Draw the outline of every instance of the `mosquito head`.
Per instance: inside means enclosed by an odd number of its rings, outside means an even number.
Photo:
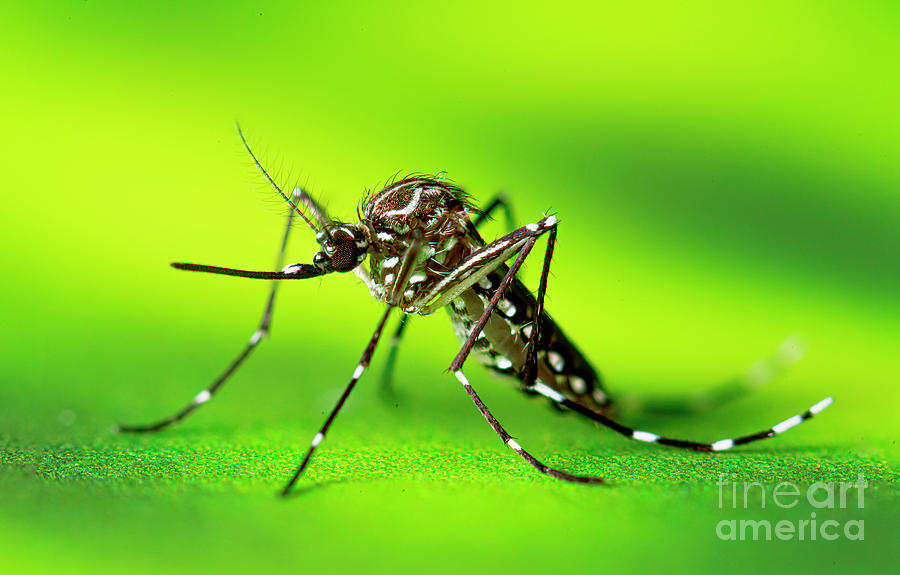
[[[316,238],[322,249],[313,256],[313,264],[324,270],[340,272],[347,272],[353,270],[365,260],[368,248],[368,242],[362,230],[352,224],[343,224],[339,222],[333,222],[329,228],[317,233]]]

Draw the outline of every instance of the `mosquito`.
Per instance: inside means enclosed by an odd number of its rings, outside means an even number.
[[[544,397],[559,409],[573,411],[632,440],[698,451],[717,452],[779,435],[820,413],[833,402],[829,396],[804,411],[760,432],[706,443],[671,438],[625,426],[613,418],[613,401],[597,371],[543,308],[559,222],[555,214],[548,215],[486,243],[477,229],[496,209],[505,209],[508,221],[512,219],[509,203],[499,196],[482,210],[475,208],[469,195],[441,175],[406,177],[364,198],[355,224],[332,218],[318,201],[300,187],[286,194],[257,158],[238,125],[238,134],[252,161],[290,209],[281,242],[276,271],[253,271],[188,263],[171,263],[175,269],[273,281],[260,323],[241,352],[214,381],[176,414],[151,424],[116,426],[120,432],[155,432],[176,424],[212,398],[269,333],[276,294],[281,281],[315,278],[333,273],[354,272],[385,308],[344,391],[313,438],[301,462],[280,494],[287,495],[303,474],[356,385],[369,366],[390,315],[397,309],[402,315],[393,338],[386,370],[389,377],[399,342],[412,315],[426,316],[446,308],[462,346],[448,367],[492,429],[505,444],[539,472],[564,481],[586,484],[605,484],[600,476],[575,474],[546,465],[522,447],[502,425],[478,395],[462,369],[472,353],[491,371],[516,381],[523,392]],[[320,248],[309,263],[282,263],[295,215],[313,232]],[[534,296],[516,275],[540,238],[547,236],[538,291]]]

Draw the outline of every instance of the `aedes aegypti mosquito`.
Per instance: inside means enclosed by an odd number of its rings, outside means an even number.
[[[175,415],[149,425],[118,425],[119,432],[154,432],[179,422],[212,397],[267,335],[279,280],[307,279],[337,272],[356,272],[376,299],[387,305],[342,395],[313,439],[307,452],[281,494],[287,494],[303,473],[356,384],[369,365],[389,316],[397,307],[403,314],[393,340],[387,370],[411,314],[429,315],[444,307],[463,345],[449,368],[500,439],[541,473],[566,481],[590,484],[604,484],[602,477],[572,474],[544,464],[519,445],[488,409],[463,373],[463,366],[472,351],[493,372],[518,379],[523,392],[545,396],[555,407],[574,411],[631,439],[699,451],[721,451],[777,435],[820,413],[833,402],[830,397],[762,432],[708,443],[674,439],[624,426],[610,417],[613,403],[596,371],[543,308],[558,225],[556,215],[548,215],[487,243],[476,229],[495,210],[502,207],[511,221],[509,206],[500,196],[482,210],[475,209],[468,194],[442,177],[413,176],[397,181],[364,199],[357,224],[333,219],[311,195],[297,187],[289,197],[262,166],[238,126],[239,137],[255,165],[290,208],[276,267],[281,267],[295,214],[312,230],[321,249],[313,256],[311,264],[292,263],[275,272],[253,271],[185,263],[172,263],[178,269],[250,278],[274,280],[260,324],[244,348],[218,378]],[[538,239],[546,234],[547,241],[537,296],[533,296],[516,275]]]

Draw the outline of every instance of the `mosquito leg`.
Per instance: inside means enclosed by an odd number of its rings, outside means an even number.
[[[200,406],[209,401],[221,388],[231,376],[255,349],[260,341],[268,335],[271,328],[272,315],[279,281],[274,280],[270,289],[262,317],[258,326],[243,349],[210,386],[198,393],[191,402],[173,415],[150,424],[138,425],[118,425],[113,427],[114,431],[125,432],[152,432],[161,430],[181,421]],[[287,221],[276,261],[276,270],[282,268],[284,257],[294,218],[294,210],[290,210],[287,217]]]
[[[604,480],[600,477],[576,475],[547,466],[521,447],[503,427],[490,411],[477,394],[462,371],[463,364],[470,353],[476,339],[484,327],[508,287],[536,242],[537,236],[532,236],[525,243],[520,250],[515,262],[510,267],[497,290],[485,307],[481,316],[469,335],[450,367],[476,406],[488,423],[506,444],[540,472],[559,479],[576,483],[603,484]],[[544,231],[555,231],[555,220]]]
[[[600,477],[594,476],[576,475],[548,466],[537,459],[518,444],[493,415],[474,390],[461,369],[456,369],[454,373],[480,412],[495,432],[500,436],[501,440],[540,472],[555,478],[575,483],[594,484],[605,484],[604,480]]]
[[[411,315],[404,315],[397,327],[390,342],[390,348],[381,379],[381,391],[386,394],[392,393],[393,376],[400,344],[408,323],[411,319]],[[504,210],[507,226],[510,232],[516,227],[510,202],[504,194],[500,193],[491,200],[481,211],[474,220],[473,224],[476,229],[489,219],[493,212],[499,208]],[[300,190],[301,195],[300,200],[320,222],[327,221],[328,215],[321,206],[304,191]]]
[[[380,338],[387,319],[394,307],[389,305],[386,309],[366,347],[348,385],[345,389],[324,423],[312,440],[309,448],[303,459],[290,480],[282,490],[281,495],[287,495],[300,477],[308,465],[317,447],[324,439],[330,427],[352,391],[370,363],[377,344]]]
[[[537,294],[532,333],[528,343],[523,380],[525,387],[532,387],[535,381],[537,373],[537,351],[540,345],[540,336],[543,317],[543,309],[551,262],[556,239],[557,228],[553,227],[549,233],[540,282]]]
[[[610,418],[595,412],[569,399],[556,390],[539,381],[534,381],[531,389],[552,400],[562,407],[571,409],[625,436],[635,440],[701,451],[720,451],[775,436],[811,418],[831,405],[833,399],[828,397],[812,406],[806,411],[781,422],[766,430],[732,439],[728,438],[709,443],[704,443],[663,437],[654,433],[632,429],[617,422]],[[458,377],[462,376],[461,368],[474,343],[509,284],[533,246],[537,236],[533,236],[522,247],[518,257],[507,273],[496,292],[485,307],[482,316],[476,324],[450,368]],[[540,302],[544,296],[552,253],[555,225],[550,228],[551,234],[545,258],[538,298]],[[529,344],[531,348],[528,353],[534,353],[536,347],[532,343],[539,341],[534,335],[540,327],[536,322]],[[535,309],[539,311],[542,304],[538,303]]]
[[[331,425],[350,394],[370,363],[376,347],[380,339],[387,320],[392,310],[397,306],[401,295],[407,286],[418,257],[422,250],[423,244],[423,233],[418,230],[414,232],[412,244],[407,248],[397,271],[395,279],[389,295],[387,307],[372,336],[353,374],[349,383],[323,425],[314,437],[304,458],[289,481],[281,492],[282,495],[287,495],[305,470],[315,450],[324,438]]]
[[[422,234],[420,230],[415,234],[413,243],[407,250],[393,281],[394,283],[389,296],[389,305],[394,306],[398,305],[402,296],[403,291],[407,286],[414,267],[415,267],[416,259],[422,248]],[[405,327],[407,321],[408,315],[404,314],[392,340],[391,352],[388,359],[388,363],[385,370],[385,375],[390,375],[392,371],[392,366],[399,341]],[[388,390],[390,386],[386,386],[383,379],[382,390]]]
[[[518,254],[513,264],[507,269],[503,279],[493,295],[484,307],[482,313],[450,367],[451,372],[460,369],[470,353],[475,341],[478,337],[520,268],[531,251],[538,237],[548,232],[553,232],[558,225],[556,217],[551,215],[536,223],[529,224],[483,247],[458,266],[457,270],[465,268],[471,269],[476,265],[493,270],[514,253]],[[462,283],[447,292],[457,294],[468,284]],[[445,295],[439,300],[443,306],[446,300],[452,300],[453,296]],[[480,276],[472,273],[466,281],[470,285],[473,279]],[[515,251],[508,252],[502,248],[515,249]],[[457,275],[459,271],[454,271],[450,276]],[[545,267],[549,264],[545,261]],[[429,292],[427,299],[431,297]]]
[[[406,327],[410,320],[410,315],[403,314],[390,342],[390,347],[389,351],[382,374],[381,387],[382,393],[389,395],[393,393],[392,381],[399,345],[402,339]]]
[[[449,369],[455,372],[460,370],[468,357],[475,342],[506,290],[524,261],[528,256],[536,241],[536,237],[529,237],[521,249],[515,261],[504,277],[496,291],[485,307],[481,316],[473,328],[451,365]]]
[[[791,337],[783,341],[773,353],[752,364],[743,372],[730,380],[686,397],[647,397],[631,395],[620,396],[619,404],[626,410],[665,415],[685,415],[701,413],[718,407],[767,384],[799,361],[805,353],[805,344],[799,337]]]
[[[832,404],[833,400],[830,396],[820,401],[801,414],[795,415],[765,430],[736,438],[729,438],[707,443],[676,439],[663,437],[651,432],[636,430],[623,425],[610,418],[595,412],[567,398],[559,392],[540,382],[536,382],[532,389],[563,407],[573,410],[605,426],[622,435],[634,440],[699,451],[723,451],[739,445],[743,445],[776,436],[800,424],[818,414]]]
[[[501,193],[494,197],[474,220],[473,225],[477,228],[481,226],[490,216],[492,212],[499,208],[504,210],[508,231],[511,231],[516,228],[515,220],[513,216],[513,212],[509,201],[505,194]]]

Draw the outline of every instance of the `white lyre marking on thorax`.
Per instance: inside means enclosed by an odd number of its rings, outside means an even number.
[[[387,217],[390,216],[410,215],[418,206],[420,202],[423,191],[421,187],[415,189],[413,196],[409,203],[404,208],[396,210],[392,210],[384,213],[383,216]]]

